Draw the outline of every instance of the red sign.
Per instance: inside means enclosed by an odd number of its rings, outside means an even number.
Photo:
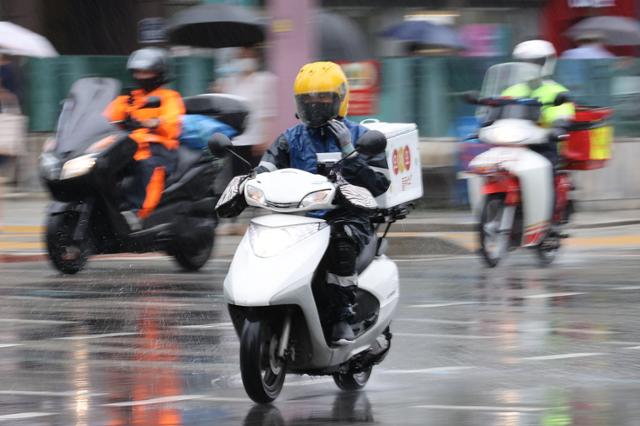
[[[349,107],[348,114],[352,116],[360,116],[373,115],[377,114],[380,88],[380,64],[376,61],[363,61],[359,62],[344,62],[340,64],[344,71],[349,82]]]

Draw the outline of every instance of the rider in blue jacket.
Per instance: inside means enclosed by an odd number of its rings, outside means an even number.
[[[294,91],[298,117],[302,123],[288,129],[278,137],[263,157],[257,171],[268,172],[283,168],[295,168],[314,173],[318,172],[317,153],[341,152],[343,159],[341,173],[349,183],[366,188],[375,196],[383,194],[389,188],[389,181],[383,171],[388,168],[385,152],[375,156],[367,156],[361,153],[354,153],[359,139],[369,129],[345,118],[349,101],[347,80],[340,66],[331,62],[313,62],[302,67],[294,83]],[[331,339],[334,344],[344,344],[356,338],[348,322],[352,317],[357,281],[356,258],[373,234],[373,228],[368,214],[360,211],[344,208],[328,211],[323,217],[331,224],[331,240],[326,256],[328,273],[326,279],[332,305],[333,322]]]

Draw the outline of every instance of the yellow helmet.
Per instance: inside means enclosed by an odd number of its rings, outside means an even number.
[[[294,93],[298,116],[302,122],[311,127],[320,127],[330,120],[339,117],[345,117],[348,109],[349,93],[347,78],[339,65],[332,62],[314,62],[305,65],[301,68],[294,82]]]

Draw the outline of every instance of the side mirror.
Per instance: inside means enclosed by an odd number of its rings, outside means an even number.
[[[563,92],[558,94],[555,98],[553,102],[553,106],[558,106],[562,105],[571,101],[567,93]]]
[[[233,146],[231,140],[225,135],[221,133],[216,133],[208,140],[208,147],[211,153],[216,156],[221,157],[225,155],[229,152],[229,149]]]
[[[477,91],[468,91],[463,94],[464,101],[469,104],[474,105],[479,105],[480,103],[480,93]]]
[[[145,109],[149,109],[158,108],[161,106],[161,100],[159,97],[155,96],[151,96],[149,97],[148,97],[143,107],[141,108]]]
[[[387,144],[387,140],[385,135],[379,131],[375,130],[369,130],[357,140],[357,151],[365,155],[370,156],[374,156],[383,153],[386,149]]]

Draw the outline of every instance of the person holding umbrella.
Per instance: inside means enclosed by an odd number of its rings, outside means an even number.
[[[577,47],[565,51],[561,56],[562,59],[610,59],[615,58],[615,55],[608,51],[603,45],[605,38],[602,33],[595,31],[586,31],[578,34],[574,37]]]

